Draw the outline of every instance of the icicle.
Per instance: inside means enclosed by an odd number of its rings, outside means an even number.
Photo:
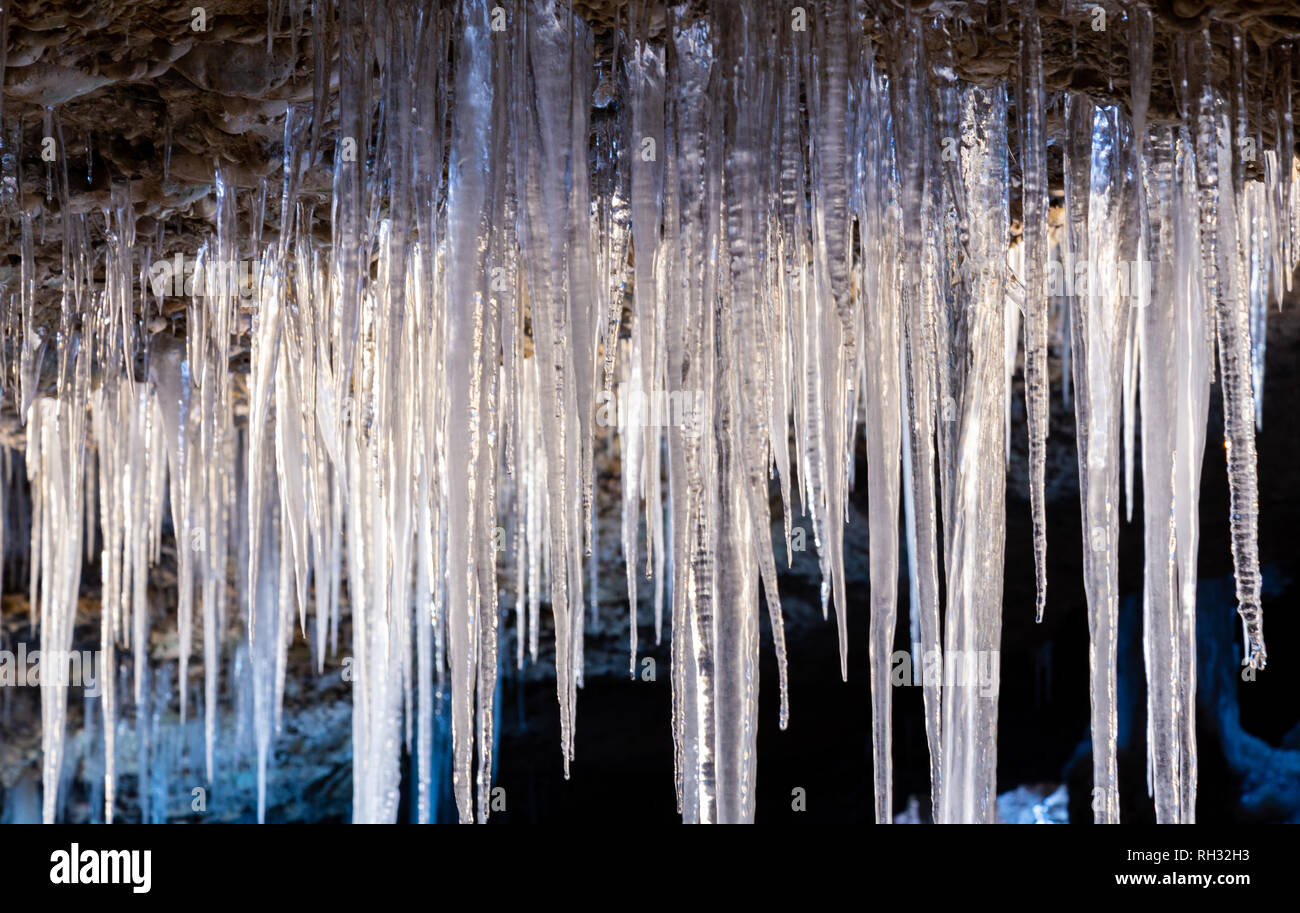
[[[194,557],[192,515],[193,484],[197,457],[190,409],[191,395],[189,366],[184,362],[184,347],[169,342],[155,357],[158,406],[166,440],[166,457],[169,468],[172,523],[177,545],[178,633],[178,694],[182,726],[187,718],[188,696],[186,686],[193,633]]]
[[[1005,246],[1009,230],[1007,190],[1006,97],[1004,91],[971,87],[962,91],[960,152],[962,239],[967,252],[961,265],[962,285],[952,317],[966,330],[952,342],[963,347],[950,352],[951,364],[967,366],[954,378],[956,433],[953,460],[953,512],[945,512],[945,537],[950,543],[944,655],[946,664],[958,657],[997,657],[1000,644],[1003,554],[1005,537],[1004,363],[1005,341],[1003,322],[1007,280]],[[937,820],[948,823],[993,821],[995,815],[997,673],[991,681],[977,686],[968,681],[945,690],[943,705],[943,775]]]
[[[449,527],[446,557],[449,657],[452,685],[453,785],[461,822],[473,822],[473,753],[476,731],[474,698],[481,664],[478,601],[475,595],[475,536],[490,535],[491,531],[477,529],[473,519],[479,465],[478,408],[470,409],[482,341],[485,266],[480,236],[486,199],[489,162],[486,157],[494,89],[487,50],[492,39],[483,9],[465,4],[466,27],[460,47],[456,93],[458,102],[449,172],[448,226],[451,240],[447,258],[448,286],[445,347],[447,461],[444,471],[447,480]]]
[[[891,762],[892,690],[889,680],[897,611],[899,474],[901,450],[903,380],[898,339],[903,330],[903,308],[910,304],[902,285],[910,279],[910,289],[919,294],[919,266],[913,251],[906,279],[897,274],[898,238],[903,237],[903,212],[894,201],[898,188],[889,185],[890,153],[884,76],[868,66],[869,91],[862,94],[867,109],[859,114],[859,124],[866,124],[865,173],[858,176],[858,216],[865,229],[861,232],[865,295],[873,304],[865,309],[864,388],[867,436],[871,603],[869,650],[876,822],[885,823],[892,821],[892,766]],[[920,206],[918,182],[914,173],[905,189],[906,206]],[[827,519],[838,531],[843,507],[831,510]],[[842,459],[841,449],[832,445],[831,452],[836,460]],[[845,645],[841,629],[841,663],[844,670]],[[906,136],[909,125],[900,130]]]
[[[812,138],[812,228],[817,307],[823,335],[808,367],[816,373],[820,414],[812,418],[812,433],[823,439],[813,472],[820,478],[820,493],[813,496],[814,503],[824,498],[821,545],[825,563],[823,584],[834,599],[840,643],[841,676],[847,678],[847,635],[842,525],[845,516],[849,458],[858,367],[858,337],[861,318],[849,281],[852,230],[849,215],[847,132],[849,96],[849,13],[845,0],[833,0],[818,6],[819,21],[814,31],[809,127]],[[877,458],[891,459],[896,473],[897,447],[891,432]],[[896,391],[877,390],[878,403],[893,416]],[[881,604],[882,619],[892,630],[892,612]],[[890,521],[896,551],[896,509]],[[891,606],[894,598],[882,593],[881,598]],[[877,523],[872,523],[872,537],[876,536]]]
[[[759,183],[768,89],[756,65],[756,47],[764,40],[761,17],[750,13],[727,30],[735,40],[725,46],[724,58],[738,73],[731,97],[726,100],[729,144],[723,171],[729,198],[725,204],[725,235],[730,254],[730,302],[722,307],[716,389],[725,401],[719,405],[720,519],[723,531],[719,562],[718,638],[725,649],[719,651],[719,715],[727,727],[719,733],[719,770],[718,821],[725,823],[753,821],[758,702],[758,584],[761,579],[778,659],[781,726],[789,716],[784,631],[771,538],[768,491],[769,348],[757,266],[762,237]],[[703,435],[697,411],[688,409],[686,433]],[[757,109],[748,115],[741,113],[751,104]]]
[[[253,335],[254,345],[251,360],[248,438],[249,492],[248,518],[250,553],[255,556],[263,555],[262,537],[274,535],[276,526],[267,524],[264,503],[267,498],[266,478],[261,468],[269,463],[267,444],[272,442],[270,424],[281,349],[281,323],[282,285],[273,268],[263,265],[259,270],[259,297]],[[258,610],[261,604],[258,595],[262,561],[258,560],[249,567],[248,595],[251,611],[247,620],[250,639],[254,637]],[[277,426],[286,422],[285,417],[277,416]]]
[[[658,352],[661,345],[658,273],[660,267],[659,238],[662,221],[662,191],[663,169],[657,147],[663,143],[664,119],[663,54],[639,39],[626,63],[632,104],[631,133],[627,140],[631,153],[631,215],[635,262],[631,338],[625,362],[627,366],[626,395],[633,404],[659,389]],[[658,425],[646,421],[643,428],[628,425],[621,414],[619,423],[623,446],[623,552],[625,557],[630,619],[630,675],[635,676],[637,643],[636,510],[639,495],[645,502],[645,522],[649,543],[647,561],[655,562],[657,583],[662,574],[662,539],[657,539],[661,517],[655,495],[659,484],[659,457],[663,445]]]
[[[1047,303],[1044,274],[1049,251],[1047,223],[1048,215],[1048,195],[1044,116],[1042,41],[1036,0],[1019,0],[1020,26],[1020,59],[1018,98],[1020,102],[1020,144],[1023,221],[1024,295],[1025,394],[1029,442],[1030,496],[1033,525],[1033,545],[1036,581],[1036,620],[1042,622],[1046,602],[1046,560],[1045,473],[1050,394],[1047,359]]]
[[[1194,269],[1179,269],[1198,254],[1194,181],[1182,171],[1188,160],[1185,143],[1175,132],[1161,131],[1153,136],[1150,169],[1143,156],[1146,197],[1151,203],[1151,234],[1141,239],[1144,253],[1148,236],[1159,268],[1153,279],[1167,293],[1153,296],[1143,281],[1136,295],[1142,340],[1141,350],[1142,443],[1146,570],[1144,590],[1144,650],[1147,669],[1149,760],[1153,774],[1157,820],[1172,823],[1194,821],[1194,804],[1185,804],[1195,792],[1195,748],[1185,740],[1194,729],[1195,707],[1185,683],[1194,682],[1195,641],[1187,635],[1194,622],[1195,600],[1196,500],[1210,383],[1201,324],[1203,313]]]
[[[1231,504],[1230,517],[1232,549],[1239,614],[1242,620],[1246,665],[1261,670],[1267,662],[1263,637],[1258,546],[1258,486],[1254,430],[1255,412],[1250,357],[1250,297],[1244,268],[1237,199],[1245,191],[1237,140],[1241,138],[1239,125],[1229,130],[1220,121],[1216,146],[1207,152],[1220,158],[1219,175],[1232,165],[1233,182],[1219,181],[1219,217],[1205,228],[1216,233],[1217,272],[1214,303],[1224,415],[1224,436]],[[1239,93],[1243,90],[1245,77],[1241,57],[1242,37],[1236,33],[1231,40]],[[1241,101],[1236,98],[1233,106],[1240,109]]]
[[[261,621],[250,627],[250,653],[252,657],[255,738],[257,761],[257,823],[265,823],[267,771],[277,705],[275,698],[275,679],[278,660],[284,639],[281,629],[280,589],[285,582],[281,576],[286,566],[282,558],[286,544],[281,538],[288,527],[280,527],[281,533],[260,536],[260,552],[249,554],[250,579],[257,581],[255,589],[249,591],[249,606]],[[263,476],[262,483],[249,489],[264,489],[274,485],[274,465],[268,461],[259,464],[250,460],[248,471]],[[259,509],[268,528],[276,529],[280,513],[276,499],[266,498]]]
[[[1095,108],[1087,100],[1071,95],[1066,102],[1070,155],[1067,191],[1074,260],[1088,264],[1088,285],[1072,299],[1073,334],[1078,346],[1074,368],[1084,547],[1084,573],[1089,612],[1094,788],[1102,792],[1094,810],[1098,823],[1118,822],[1118,784],[1116,764],[1117,703],[1116,664],[1118,612],[1118,514],[1120,470],[1121,405],[1124,345],[1129,325],[1128,301],[1118,284],[1120,218],[1127,199],[1127,163],[1119,152],[1124,130],[1115,109]]]
[[[935,393],[938,380],[937,321],[942,305],[929,244],[915,232],[905,232],[901,301],[905,337],[900,358],[905,374],[905,395],[902,402],[904,465],[904,489],[913,631],[912,641],[927,657],[940,654],[937,518],[935,479],[935,424],[938,417]],[[938,141],[928,128],[923,35],[915,20],[909,20],[903,28],[905,32],[890,83],[892,112],[896,133],[895,148],[934,149]],[[934,217],[935,164],[931,156],[908,156],[900,160],[902,217],[905,224],[925,224]],[[930,752],[931,800],[937,800],[942,773],[941,730],[941,695],[938,683],[927,680],[924,694],[927,741]]]
[[[85,383],[83,379],[67,402],[41,397],[33,404],[28,444],[28,480],[41,490],[41,535],[33,522],[33,556],[43,548],[40,566],[40,599],[39,610],[41,621],[40,645],[45,664],[41,677],[43,821],[54,823],[65,745],[69,657],[81,574],[83,466],[86,432],[84,415]],[[88,358],[81,358],[77,374],[88,376]],[[39,570],[33,559],[33,576]]]
[[[670,428],[667,437],[673,534],[673,675],[675,751],[679,804],[685,823],[709,823],[717,820],[714,613],[714,577],[716,553],[715,457],[712,434],[685,434],[681,428]],[[704,408],[695,414],[695,428],[713,429],[713,305],[709,292],[714,276],[704,255],[710,236],[710,175],[719,176],[708,156],[707,103],[712,50],[709,24],[700,21],[676,30],[672,52],[675,65],[667,80],[674,86],[667,145],[665,224],[679,229],[667,280],[674,293],[665,297],[668,312],[665,317],[668,395],[703,396]]]
[[[1212,372],[1212,355],[1205,330],[1205,309],[1195,264],[1202,248],[1199,236],[1199,204],[1191,138],[1184,127],[1174,138],[1173,184],[1170,197],[1173,269],[1176,283],[1175,354],[1180,394],[1176,399],[1173,483],[1178,599],[1174,624],[1177,665],[1173,697],[1178,713],[1173,723],[1178,746],[1177,761],[1178,779],[1172,793],[1178,797],[1176,816],[1189,823],[1194,822],[1197,772],[1195,733],[1196,711],[1196,609],[1199,520],[1198,503]]]
[[[1200,352],[1201,330],[1195,325],[1188,334],[1189,320],[1204,313],[1194,293],[1200,286],[1188,280],[1194,269],[1175,270],[1179,255],[1188,256],[1189,239],[1177,220],[1187,218],[1175,197],[1183,186],[1178,164],[1184,160],[1176,133],[1158,130],[1148,139],[1146,124],[1152,56],[1152,19],[1149,10],[1133,10],[1129,36],[1132,77],[1133,145],[1139,223],[1134,266],[1142,271],[1132,276],[1142,417],[1142,457],[1145,572],[1143,598],[1145,663],[1147,672],[1148,758],[1158,822],[1173,823],[1194,821],[1194,807],[1184,807],[1182,732],[1194,725],[1195,708],[1182,704],[1179,685],[1194,674],[1194,644],[1184,643],[1179,581],[1179,552],[1189,545],[1180,538],[1179,514],[1188,515],[1182,500],[1195,500],[1195,491],[1180,487],[1180,464],[1193,458],[1178,435],[1185,403],[1208,403],[1208,377],[1202,367],[1198,378],[1183,366],[1196,364],[1186,347],[1190,341]],[[1144,268],[1153,254],[1159,273],[1149,277]],[[1132,509],[1131,477],[1126,479],[1126,504]],[[1132,404],[1126,401],[1126,436],[1131,425]],[[1151,280],[1163,293],[1152,295]],[[1198,476],[1201,450],[1195,450]],[[1131,454],[1131,442],[1126,438],[1126,453]],[[1191,584],[1193,613],[1195,584]]]

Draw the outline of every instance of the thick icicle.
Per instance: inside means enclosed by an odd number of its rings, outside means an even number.
[[[885,823],[892,821],[892,775],[891,752],[892,712],[891,661],[896,623],[898,567],[898,530],[903,384],[899,340],[904,328],[901,311],[907,301],[902,284],[910,279],[919,285],[919,269],[902,278],[898,270],[898,239],[904,236],[903,213],[895,201],[899,190],[890,179],[893,170],[885,75],[868,68],[869,91],[862,94],[866,109],[859,114],[859,123],[865,126],[864,173],[859,176],[859,214],[862,242],[863,283],[869,304],[864,313],[865,326],[863,360],[867,440],[871,606],[869,643],[873,758],[876,822]],[[909,203],[920,204],[914,174],[904,194]],[[843,459],[844,445],[829,434],[834,462]],[[829,513],[829,522],[840,529],[843,506],[837,506]],[[822,321],[834,337],[835,323]],[[832,492],[840,476],[833,473]],[[835,555],[838,545],[831,544],[833,563]]]
[[[448,284],[445,348],[447,461],[444,470],[448,494],[447,507],[450,518],[446,557],[449,665],[452,678],[453,782],[461,822],[473,822],[473,755],[477,728],[474,698],[479,682],[481,657],[480,628],[487,621],[480,616],[476,572],[476,538],[492,535],[473,522],[480,465],[481,429],[478,405],[470,401],[479,394],[476,379],[482,357],[486,267],[481,236],[487,199],[489,134],[494,96],[489,49],[492,38],[483,7],[467,2],[462,9],[467,24],[459,50],[456,93],[458,107],[453,127],[449,178],[448,223],[451,243],[447,254]]]
[[[921,662],[923,656],[941,655],[937,494],[935,484],[935,440],[937,371],[937,322],[942,303],[928,241],[917,232],[905,231],[901,300],[903,329],[905,335],[903,363],[906,395],[903,400],[906,508],[909,519],[909,568],[911,579],[911,607],[915,632],[913,649],[921,651],[912,661]],[[895,149],[933,150],[938,145],[929,125],[923,32],[916,20],[908,20],[904,26],[898,67],[891,74],[891,108],[895,129]],[[902,219],[905,225],[927,224],[935,215],[933,188],[936,170],[932,156],[909,155],[900,160]],[[924,685],[926,731],[930,757],[932,805],[937,800],[942,772],[940,683],[927,678]]]
[[[953,339],[952,364],[964,367],[954,379],[956,425],[951,513],[945,513],[945,537],[950,544],[944,664],[963,663],[968,676],[944,691],[941,794],[936,820],[947,823],[993,821],[996,811],[996,778],[997,666],[991,682],[971,680],[970,665],[998,659],[1001,636],[1001,606],[1005,519],[1004,361],[1005,357],[1004,312],[1007,281],[1005,247],[1009,224],[1007,190],[1006,97],[1002,89],[971,88],[962,91],[960,150],[962,237],[966,251],[961,264],[962,285],[955,303],[954,323],[960,330]]]
[[[1115,108],[1096,108],[1083,97],[1072,95],[1066,100],[1069,157],[1066,193],[1074,261],[1089,264],[1088,285],[1072,299],[1073,337],[1075,343],[1074,378],[1083,525],[1085,589],[1089,607],[1090,655],[1094,789],[1100,792],[1093,806],[1098,823],[1117,823],[1119,808],[1116,750],[1118,703],[1116,677],[1118,609],[1118,560],[1121,411],[1124,341],[1129,325],[1128,300],[1118,281],[1120,221],[1129,189],[1126,178],[1128,163],[1120,151],[1126,127]]]

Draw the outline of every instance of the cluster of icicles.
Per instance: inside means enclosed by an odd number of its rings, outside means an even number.
[[[127,194],[101,215],[64,214],[65,272],[55,394],[36,389],[46,348],[35,322],[34,225],[22,217],[20,393],[33,498],[31,596],[45,650],[70,648],[84,552],[100,542],[103,650],[135,650],[134,701],[146,700],[151,575],[169,515],[178,559],[179,712],[183,720],[196,624],[202,627],[207,778],[213,777],[222,630],[231,607],[247,622],[261,806],[292,639],[307,637],[318,670],[337,649],[341,607],[352,617],[354,820],[380,823],[397,818],[402,744],[413,746],[418,820],[433,817],[433,715],[449,690],[453,791],[462,822],[489,816],[498,664],[537,656],[540,605],[550,605],[565,773],[574,754],[577,689],[583,678],[584,586],[592,592],[595,442],[616,436],[632,662],[637,659],[638,593],[651,600],[656,638],[670,612],[673,739],[679,811],[691,823],[754,818],[760,613],[766,610],[779,660],[782,728],[788,707],[777,555],[788,561],[794,518],[809,517],[844,668],[848,648],[843,530],[859,432],[868,456],[871,699],[877,819],[891,819],[889,658],[895,635],[900,542],[906,546],[913,639],[929,651],[998,651],[1001,628],[1009,406],[1022,338],[1039,617],[1046,607],[1044,494],[1049,322],[1062,321],[1068,370],[1059,391],[1075,408],[1089,625],[1096,820],[1118,821],[1116,754],[1117,541],[1122,484],[1131,493],[1138,411],[1146,559],[1144,602],[1150,779],[1160,821],[1192,821],[1196,779],[1194,669],[1198,490],[1211,384],[1222,383],[1237,589],[1249,664],[1263,666],[1254,443],[1267,307],[1280,301],[1298,258],[1289,47],[1260,58],[1253,43],[1230,35],[1230,78],[1214,77],[1209,33],[1179,37],[1170,65],[1181,122],[1151,123],[1152,15],[1139,8],[1111,26],[1127,36],[1133,96],[1123,107],[1045,91],[1036,4],[1019,4],[1019,72],[1009,85],[968,85],[932,39],[960,24],[899,13],[873,25],[845,0],[819,0],[799,30],[781,3],[721,4],[704,20],[674,8],[653,36],[630,3],[611,53],[557,0],[512,3],[504,20],[486,4],[317,3],[314,41],[340,40],[337,74],[318,68],[315,101],[285,118],[278,236],[262,240],[267,187],[250,192],[251,228],[223,171],[216,172],[217,231],[198,254],[199,268],[256,260],[251,300],[215,283],[188,298],[185,342],[145,331],[163,303],[149,291],[150,265],[172,253],[136,236]],[[994,820],[997,697],[977,688],[931,683],[923,693],[935,821]],[[601,392],[691,394],[692,422],[596,421]],[[64,746],[67,687],[43,682],[45,817],[53,820]],[[317,249],[299,176],[333,145],[332,245]],[[113,816],[118,685],[108,673],[102,700],[106,818]],[[1103,277],[1088,294],[1056,298],[1042,291],[1057,260]],[[230,369],[243,309],[252,313],[247,383]],[[1049,219],[1049,157],[1064,164],[1064,217]],[[105,281],[94,281],[90,227],[104,229]],[[1150,277],[1123,288],[1112,278],[1131,261],[1151,263]],[[782,501],[786,548],[773,550],[772,484]],[[1011,244],[1013,178],[1024,202],[1021,239]],[[1044,124],[1053,105],[1064,120],[1064,142],[1047,143]],[[337,78],[338,135],[321,129]],[[514,624],[516,655],[497,656],[503,625]]]

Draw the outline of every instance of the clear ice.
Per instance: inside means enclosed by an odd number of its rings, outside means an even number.
[[[1000,650],[1010,416],[1021,345],[1037,618],[1047,608],[1046,475],[1053,326],[1060,328],[1061,395],[1077,426],[1097,822],[1118,822],[1116,654],[1120,501],[1131,517],[1136,452],[1142,478],[1149,767],[1159,821],[1191,822],[1196,798],[1195,615],[1199,490],[1211,384],[1222,390],[1234,567],[1248,664],[1264,666],[1254,433],[1261,422],[1266,314],[1283,299],[1299,256],[1290,52],[1272,56],[1278,88],[1246,92],[1257,66],[1242,35],[1230,35],[1228,78],[1212,68],[1209,33],[1180,36],[1171,65],[1180,122],[1151,118],[1153,18],[1136,7],[1122,19],[1132,68],[1130,98],[1103,102],[1045,86],[1039,5],[1018,0],[1014,77],[980,86],[961,79],[943,17],[896,11],[870,32],[849,0],[810,4],[803,29],[780,4],[723,4],[703,19],[685,2],[655,19],[638,2],[623,6],[614,43],[598,38],[565,0],[435,4],[290,2],[313,22],[311,100],[289,106],[277,173],[250,188],[219,167],[212,185],[214,231],[190,260],[184,290],[159,290],[146,280],[178,254],[165,237],[137,237],[129,192],[120,187],[104,210],[37,217],[17,201],[7,152],[0,201],[12,219],[22,266],[4,286],[5,328],[22,339],[5,368],[5,396],[24,420],[31,503],[31,609],[45,651],[70,650],[86,553],[100,562],[99,636],[110,670],[133,654],[131,680],[109,673],[90,728],[101,735],[103,820],[114,816],[119,721],[131,707],[142,731],[168,701],[172,670],[149,670],[154,569],[174,554],[178,716],[202,715],[205,777],[218,776],[221,676],[231,674],[257,761],[258,817],[263,818],[291,645],[303,638],[318,671],[345,652],[353,682],[354,821],[396,820],[405,748],[413,757],[417,820],[436,817],[438,719],[449,715],[451,788],[462,823],[491,814],[498,668],[539,661],[540,612],[551,611],[563,770],[575,759],[586,615],[596,610],[601,543],[619,541],[629,608],[629,671],[635,677],[642,626],[671,632],[672,729],[678,809],[686,822],[747,822],[755,819],[760,630],[766,625],[777,655],[781,729],[798,709],[788,687],[778,565],[806,517],[822,570],[821,610],[835,625],[842,675],[851,649],[868,649],[876,820],[892,820],[890,667],[905,563],[912,639],[931,656]],[[924,711],[935,821],[991,822],[996,812],[997,694],[926,677]],[[870,629],[850,631],[844,533],[860,432],[866,455]],[[42,678],[44,820],[58,817],[68,687]],[[57,327],[38,320],[37,231],[64,241]],[[605,453],[617,457],[617,532],[596,523]],[[168,740],[136,739],[160,797]],[[332,198],[322,210],[298,185],[312,168],[328,168]],[[1091,286],[1066,298],[1048,288],[1058,264]],[[47,198],[69,196],[67,168],[43,171]],[[183,339],[162,319],[168,294],[181,297]],[[187,683],[201,642],[202,700],[192,707]],[[1063,201],[1052,209],[1053,159],[1063,167]],[[279,209],[279,234],[263,234],[267,206]],[[338,31],[338,65],[322,53]],[[1065,132],[1048,142],[1053,111]],[[1273,137],[1248,161],[1243,147]],[[346,612],[353,643],[338,643]]]

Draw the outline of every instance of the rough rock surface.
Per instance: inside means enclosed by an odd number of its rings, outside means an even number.
[[[271,4],[261,0],[211,0],[199,6],[189,0],[18,0],[8,5],[8,42],[4,73],[5,150],[21,168],[21,207],[32,213],[61,206],[41,151],[41,143],[51,128],[62,153],[56,167],[67,169],[70,208],[78,212],[98,212],[109,206],[112,187],[126,184],[137,219],[137,239],[158,238],[158,247],[193,249],[216,215],[211,189],[216,161],[225,166],[235,187],[258,188],[281,168],[284,116],[291,105],[310,107],[317,64],[309,0]],[[1156,3],[1151,120],[1176,116],[1172,67],[1177,43],[1208,28],[1216,73],[1227,73],[1229,38],[1236,30],[1247,37],[1251,97],[1263,103],[1258,126],[1266,141],[1272,137],[1271,98],[1282,57],[1295,54],[1289,43],[1300,36],[1300,11],[1288,0],[1207,3],[1200,0],[1160,0]],[[1100,100],[1129,98],[1126,3],[1053,0],[1041,3],[1046,88],[1082,90]],[[952,61],[960,77],[981,83],[1014,77],[1019,43],[1014,1],[913,0],[908,6],[921,15],[941,12],[949,20]],[[631,15],[626,0],[575,0],[573,6],[600,34],[598,55],[610,59],[617,51],[614,26]],[[338,54],[337,27],[326,15],[319,26],[330,97],[320,135],[330,137],[336,124],[337,76],[330,66]],[[327,201],[334,148],[325,141],[298,187],[309,198]],[[47,307],[54,301],[61,258],[54,233],[40,249],[40,277]],[[855,0],[852,7],[883,43],[882,17],[897,15],[903,5],[895,0]],[[669,16],[664,2],[636,3],[654,33],[661,33]],[[676,8],[685,19],[708,15],[706,0],[693,0]],[[275,235],[278,209],[269,205],[259,214],[269,235]],[[317,209],[319,237],[328,238],[328,206]],[[1061,129],[1059,112],[1049,112],[1048,139]],[[378,7],[369,24],[380,35],[386,24]],[[432,4],[438,15],[450,15],[450,4]],[[950,49],[935,46],[930,54],[945,55]]]

